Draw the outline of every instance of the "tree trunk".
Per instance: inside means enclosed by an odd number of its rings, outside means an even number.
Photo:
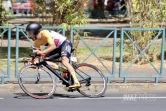
[[[3,22],[2,18],[3,20],[2,15],[3,9],[2,8],[2,4],[3,0],[0,0],[0,26],[2,26],[2,20]]]

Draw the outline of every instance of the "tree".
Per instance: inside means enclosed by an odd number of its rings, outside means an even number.
[[[2,5],[5,0],[0,0],[0,26],[3,26],[8,24],[7,16],[5,16],[9,14],[9,9],[5,7]]]
[[[88,0],[50,0],[48,4],[47,2],[47,7],[49,7],[49,9],[46,9],[46,5],[45,0],[36,0],[37,8],[36,6],[37,11],[42,13],[41,22],[43,22],[45,21],[45,25],[49,25],[54,26],[54,25],[59,26],[63,26],[67,29],[65,30],[69,30],[70,26],[74,25],[78,26],[79,25],[83,25],[87,23],[87,18],[84,14],[83,4]]]

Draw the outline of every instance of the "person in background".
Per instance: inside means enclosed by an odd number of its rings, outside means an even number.
[[[109,11],[112,11],[114,7],[114,3],[115,4],[114,0],[108,0],[107,3],[106,9]]]

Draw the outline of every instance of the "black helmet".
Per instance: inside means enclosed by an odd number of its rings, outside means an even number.
[[[27,31],[32,31],[34,35],[37,35],[40,29],[42,29],[42,26],[40,24],[36,23],[31,23],[27,25],[26,30]]]

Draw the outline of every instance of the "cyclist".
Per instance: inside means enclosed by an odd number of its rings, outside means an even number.
[[[34,42],[34,47],[39,48],[43,45],[46,46],[47,46],[47,48],[41,51],[42,50],[33,50],[33,53],[40,54],[46,54],[48,57],[57,54],[60,50],[60,54],[59,52],[62,62],[62,63],[67,69],[72,76],[74,80],[74,84],[68,87],[71,88],[79,88],[80,86],[80,84],[76,76],[75,70],[74,69],[69,62],[69,58],[71,55],[71,51],[72,45],[70,41],[64,36],[63,36],[56,32],[47,30],[42,30],[42,26],[38,23],[34,23],[36,22],[28,24],[26,28],[26,32],[30,39],[32,39]],[[57,65],[54,63],[49,62],[50,65],[55,67],[52,68],[58,69],[58,65]],[[58,49],[59,51],[56,50]]]

